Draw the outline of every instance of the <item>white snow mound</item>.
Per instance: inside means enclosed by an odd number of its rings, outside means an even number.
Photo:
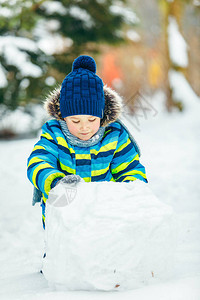
[[[73,189],[66,186],[66,202],[60,196],[63,192],[62,184],[57,185],[53,190],[57,197],[57,201],[47,201],[46,208],[46,228],[45,232],[46,254],[43,264],[43,272],[50,285],[58,288],[70,290],[121,290],[137,288],[154,280],[168,277],[173,263],[173,256],[175,244],[175,236],[176,230],[174,214],[172,208],[159,201],[151,191],[146,183],[136,179],[136,181],[127,183],[103,182],[86,183],[81,182]]]

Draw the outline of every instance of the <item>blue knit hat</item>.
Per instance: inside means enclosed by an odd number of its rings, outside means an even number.
[[[62,117],[63,118],[74,115],[89,115],[96,116],[100,118],[103,118],[105,102],[104,95],[103,87],[103,83],[101,79],[96,74],[96,65],[95,61],[91,56],[82,55],[74,60],[72,68],[72,72],[68,74],[65,78],[62,83],[60,94],[60,109]]]

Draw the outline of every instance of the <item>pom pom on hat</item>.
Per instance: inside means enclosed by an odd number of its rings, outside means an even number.
[[[96,73],[96,65],[95,60],[91,57],[86,55],[82,55],[80,56],[74,60],[72,68],[72,72],[73,71],[76,69],[77,69],[81,68],[86,69],[93,72],[94,73]]]

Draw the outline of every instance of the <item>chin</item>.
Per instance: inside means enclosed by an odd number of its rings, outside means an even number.
[[[90,139],[90,137],[82,137],[79,139],[86,141]]]
[[[91,135],[87,136],[80,136],[79,139],[81,140],[85,140],[85,141],[90,139],[91,137]]]

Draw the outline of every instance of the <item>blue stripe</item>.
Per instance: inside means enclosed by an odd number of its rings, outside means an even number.
[[[127,177],[132,177],[137,179],[141,179],[139,180],[143,181],[147,183],[148,182],[144,177],[139,174],[134,174],[136,175],[128,175],[122,176],[116,181],[121,182],[122,182],[124,178],[125,179]]]
[[[70,148],[67,148],[59,144],[57,145],[59,149],[63,151],[64,153],[69,154],[73,159],[75,157],[75,153],[71,153],[69,149]]]
[[[43,149],[38,149],[36,150],[35,150],[31,153],[35,156],[40,155],[40,154],[44,155],[48,155],[49,153],[49,152]]]
[[[84,166],[82,165],[86,166],[84,165],[90,166],[91,164],[91,160],[85,159],[77,159],[76,162],[76,166]]]
[[[127,166],[127,168],[124,168],[126,169],[120,171],[117,173],[113,174],[113,176],[116,180],[120,175],[125,174],[127,173],[125,172],[127,172],[134,169],[139,163],[140,162],[136,160],[134,161]]]
[[[80,168],[76,170],[76,175],[78,175],[82,178],[87,177],[91,177],[91,173],[92,172],[88,171],[87,167],[85,171],[84,168],[80,167]]]
[[[59,172],[60,171],[55,169],[49,168],[44,168],[46,169],[42,169],[37,172],[36,178],[35,182],[36,180],[36,185],[38,186],[39,190],[41,190],[43,193],[42,186],[43,186],[46,179],[49,175]],[[66,172],[68,171],[61,170],[60,172],[66,175],[70,175],[72,173]],[[42,175],[43,177],[43,179],[41,180],[39,180],[39,176]],[[45,192],[45,197],[47,197],[46,193]],[[44,176],[43,174],[44,172]]]
[[[105,179],[110,172],[110,170],[109,170],[103,174],[96,176],[92,176],[92,181],[101,181],[105,180]],[[110,178],[112,177],[111,175]]]
[[[28,167],[28,169],[29,171],[37,165],[38,165],[39,162],[37,162],[32,164]]]
[[[44,169],[40,169],[37,173],[35,180],[37,187],[38,185],[39,190],[43,191],[42,190],[40,185],[39,184],[39,182],[41,185],[41,182],[40,182],[38,177],[40,176],[40,174],[44,172],[44,173],[48,173],[48,170],[54,170],[55,173],[56,171],[56,170],[48,167]]]
[[[128,152],[122,156],[118,156],[117,159],[114,155],[113,164],[113,168],[115,168],[119,165],[125,162],[128,163],[129,163],[134,159],[137,154],[136,152]]]
[[[49,139],[43,136],[42,135],[40,141],[43,141],[44,139],[44,143],[46,141],[47,143],[47,141],[55,145],[56,147],[57,145],[57,144],[53,139],[49,140]],[[43,145],[43,146],[47,145],[48,147],[48,144],[47,144]]]
[[[111,133],[115,132],[115,131],[119,132],[121,130],[117,129],[119,128],[109,127],[105,133],[105,134],[102,139],[101,142],[103,142],[106,137]]]
[[[54,124],[50,126],[52,127],[50,128],[56,128],[61,129],[61,126],[56,124]]]
[[[115,153],[115,158],[119,157],[120,155],[120,157],[127,154],[127,153],[133,149],[135,150],[135,148],[133,144],[131,143],[129,144],[125,147],[125,148],[120,151]]]
[[[33,157],[30,158],[38,158],[42,160],[43,161],[41,161],[37,163],[42,163],[44,160],[44,163],[51,161],[52,164],[55,165],[56,165],[57,161],[57,159],[53,154],[53,153],[45,151],[44,152],[39,155],[40,156],[36,155],[35,156],[35,152],[33,152]],[[36,154],[38,154],[37,152]]]
[[[42,216],[46,217],[45,216],[45,204],[43,200],[41,204],[42,212]],[[45,229],[45,223],[42,217],[43,228]]]
[[[57,177],[52,181],[51,185],[51,189],[55,187],[58,181],[62,179],[64,177]]]
[[[92,153],[91,156],[92,159],[95,159],[104,157],[113,156],[113,154],[115,151],[115,149],[110,150],[101,152],[100,152],[97,154]]]
[[[46,126],[47,124],[47,129],[52,133],[54,134],[52,130],[52,125],[53,125],[52,123],[50,127],[50,125],[47,121]],[[55,124],[54,123],[54,125],[55,125]]]

